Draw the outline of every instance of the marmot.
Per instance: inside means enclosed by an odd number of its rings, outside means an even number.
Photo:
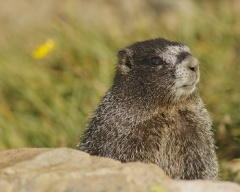
[[[211,130],[211,121],[197,90],[196,87],[200,77],[198,60],[192,55],[189,49],[186,45],[176,42],[172,42],[161,38],[134,43],[118,52],[118,63],[113,84],[101,101],[88,125],[86,130],[82,137],[82,143],[77,144],[79,149],[93,155],[112,158],[124,162],[133,162],[137,161],[156,164],[163,169],[166,174],[172,178],[177,179],[185,179],[189,180],[196,179],[218,180],[218,166],[213,137]]]

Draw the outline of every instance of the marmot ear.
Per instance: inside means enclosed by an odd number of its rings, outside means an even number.
[[[131,70],[133,65],[132,64],[131,59],[130,61],[130,56],[128,54],[126,50],[122,50],[118,52],[118,67],[120,71],[124,74],[126,74]]]

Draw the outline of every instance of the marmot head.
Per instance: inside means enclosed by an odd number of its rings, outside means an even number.
[[[115,80],[115,84],[121,84],[126,93],[134,92],[134,97],[141,97],[147,100],[151,99],[155,102],[159,101],[166,102],[170,102],[174,103],[183,101],[185,99],[195,91],[196,85],[199,81],[200,74],[199,73],[199,62],[190,52],[189,48],[184,44],[173,42],[160,38],[151,40],[136,43],[125,48],[119,51],[118,56],[118,65]]]

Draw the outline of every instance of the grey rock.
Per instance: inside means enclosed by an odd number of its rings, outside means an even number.
[[[173,180],[167,177],[157,165],[140,163],[140,162],[122,164],[121,162],[111,159],[100,157],[91,156],[86,153],[77,150],[66,148],[59,148],[53,149],[43,148],[37,149],[33,148],[31,149],[18,149],[8,150],[0,152],[0,192],[27,192],[31,191],[38,192],[50,192],[73,192],[77,191],[92,192],[126,192],[203,192],[213,191],[224,192],[240,192],[240,185],[230,182],[194,181],[187,181]]]

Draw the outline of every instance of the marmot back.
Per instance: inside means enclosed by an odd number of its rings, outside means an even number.
[[[175,179],[201,179],[218,180],[218,166],[213,137],[211,131],[211,122],[208,114],[197,91],[196,86],[199,81],[200,76],[199,71],[199,62],[190,52],[189,48],[185,45],[160,38],[136,43],[118,52],[118,64],[113,85],[102,99],[100,103],[88,125],[87,129],[83,135],[82,142],[78,146],[79,149],[93,155],[107,157],[119,160],[122,162],[131,162],[138,161],[148,163],[154,163],[160,166],[164,170],[166,174]]]

